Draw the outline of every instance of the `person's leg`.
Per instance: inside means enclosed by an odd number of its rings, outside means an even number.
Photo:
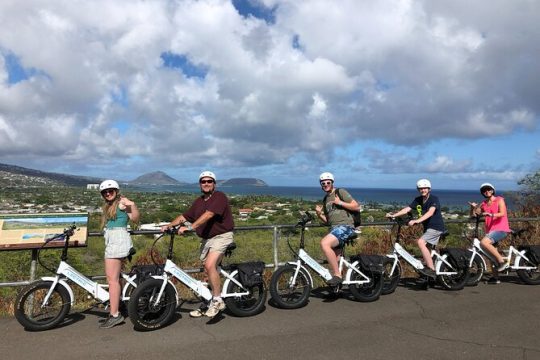
[[[480,242],[483,249],[487,251],[490,254],[497,260],[498,264],[494,264],[497,265],[497,266],[504,263],[504,259],[503,258],[493,244],[493,240],[486,236]]]
[[[209,251],[207,256],[204,262],[204,268],[208,278],[208,283],[210,284],[212,291],[212,295],[215,297],[220,297],[221,293],[221,282],[220,275],[217,269],[217,266],[220,262],[223,257],[223,253],[218,252],[214,251]]]
[[[417,239],[417,244],[421,252],[426,265],[428,268],[434,271],[434,265],[433,261],[431,257],[431,253],[427,246],[427,242],[422,238]]]
[[[339,244],[338,238],[330,233],[321,239],[320,245],[323,252],[328,262],[333,276],[341,278],[341,274],[339,271],[338,256],[338,252],[334,248],[338,246]]]
[[[119,310],[120,295],[121,291],[120,280],[120,276],[122,261],[121,259],[111,258],[105,258],[105,272],[107,280],[109,286],[110,306],[109,311],[111,316],[118,316]]]

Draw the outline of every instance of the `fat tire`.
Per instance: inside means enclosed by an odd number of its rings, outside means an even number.
[[[364,302],[371,302],[376,300],[380,297],[384,283],[384,273],[380,273],[369,271],[364,270],[363,273],[370,279],[370,283],[360,284],[351,284],[348,286],[349,290],[353,296],[357,301]],[[361,277],[361,275],[355,271],[352,271],[350,280],[353,281],[357,279],[357,277]]]
[[[447,257],[445,261],[448,261],[454,269],[457,269],[457,275],[438,275],[437,278],[440,284],[445,288],[449,290],[455,291],[463,289],[466,284],[467,284],[469,276],[469,267],[459,268],[455,260],[451,257]],[[445,271],[447,265],[443,262],[441,266],[441,271]]]
[[[146,331],[159,329],[169,324],[173,317],[177,306],[176,291],[170,283],[167,284],[161,298],[160,303],[156,305],[152,305],[152,300],[159,292],[163,283],[164,279],[149,279],[138,285],[131,295],[128,305],[128,312],[130,320],[134,326],[135,330],[142,330]]]
[[[49,300],[57,303],[58,309],[51,316],[41,320],[37,319],[36,316],[41,314],[30,314],[31,310],[26,302],[31,300],[32,295],[34,302],[41,301],[53,284],[51,281],[38,281],[24,287],[18,295],[15,304],[15,316],[18,321],[25,329],[33,331],[44,331],[55,327],[62,322],[69,312],[71,307],[69,291],[63,286],[58,283],[53,291]]]
[[[398,260],[395,268],[393,274],[390,274],[394,260],[390,258],[386,258],[383,263],[384,266],[383,283],[381,294],[385,295],[393,293],[396,289],[400,281],[402,272],[402,268],[400,262]]]
[[[484,275],[486,271],[485,265],[481,258],[481,255],[477,254],[476,254],[473,259],[472,265],[469,269],[469,277],[466,284],[468,286],[476,286],[480,282]]]
[[[300,268],[297,276],[296,283],[290,286],[290,281],[296,270],[296,266],[288,265],[284,265],[276,270],[271,277],[270,286],[270,291],[271,297],[278,307],[285,309],[294,309],[302,307],[308,303],[312,285],[309,276],[304,269]],[[287,288],[283,288],[285,284]]]
[[[238,317],[244,317],[256,315],[263,311],[267,296],[267,292],[264,283],[261,283],[250,287],[242,286],[249,291],[249,295],[236,297],[232,296],[224,298],[228,310],[234,315]],[[228,295],[238,292],[245,292],[245,290],[232,281],[230,281],[225,290]],[[238,272],[233,278],[237,281],[241,283]]]
[[[520,258],[518,265],[521,266],[536,265],[536,269],[534,270],[523,270],[525,269],[516,270],[516,272],[520,279],[525,283],[529,285],[540,285],[540,264],[533,264],[529,262],[527,262],[524,258]]]

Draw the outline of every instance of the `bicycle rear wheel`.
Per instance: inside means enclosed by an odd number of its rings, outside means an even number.
[[[361,284],[349,284],[349,290],[355,299],[362,302],[371,302],[376,300],[380,297],[384,282],[383,273],[379,273],[371,271],[363,270],[362,272],[371,280],[367,283]],[[356,272],[357,271],[352,271],[350,280],[354,281],[363,279],[362,275]]]
[[[170,283],[167,284],[158,302],[156,302],[158,296],[164,280],[160,279],[149,279],[138,285],[131,295],[128,305],[128,309],[129,317],[136,330],[153,330],[161,328],[169,324],[173,317],[177,306],[176,291]]]
[[[68,313],[71,306],[69,293],[64,286],[57,284],[50,296],[47,303],[43,303],[45,297],[49,291],[53,283],[50,281],[38,281],[27,286],[18,294],[15,304],[15,316],[19,323],[26,329],[34,331],[41,331],[50,329],[58,325],[65,317]]]
[[[440,284],[444,287],[449,290],[459,290],[463,289],[468,280],[469,276],[469,267],[458,267],[456,262],[452,257],[447,257],[446,260],[451,266],[448,266],[446,263],[442,263],[440,270],[442,272],[453,272],[456,274],[448,275],[438,275],[438,279]]]
[[[519,262],[519,266],[536,266],[536,268],[529,270],[521,269],[516,271],[517,274],[524,283],[531,285],[540,285],[540,265],[536,265],[532,263],[527,262],[524,258],[520,258]]]
[[[294,282],[293,283],[293,278],[296,271],[296,266],[288,265],[284,265],[275,271],[272,276],[270,284],[270,292],[272,300],[280,307],[284,309],[295,309],[306,305],[309,300],[311,285],[310,276],[304,270],[300,268]]]
[[[259,284],[249,287],[243,286],[247,289],[242,288],[232,281],[230,281],[226,289],[224,289],[228,295],[233,295],[236,293],[243,293],[247,290],[250,294],[241,296],[233,296],[224,298],[228,310],[234,315],[240,317],[252,316],[261,312],[264,308],[267,295],[264,283]],[[240,282],[239,274],[238,273],[234,275],[234,279]]]

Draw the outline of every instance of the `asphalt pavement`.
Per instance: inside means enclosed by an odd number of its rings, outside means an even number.
[[[361,303],[351,300],[347,294],[337,299],[326,299],[324,288],[314,291],[307,306],[294,310],[281,310],[268,303],[262,314],[247,318],[238,318],[226,313],[210,320],[206,318],[192,319],[187,313],[198,304],[184,303],[178,308],[175,321],[165,328],[150,332],[135,332],[129,319],[122,325],[106,330],[98,329],[98,320],[106,314],[98,308],[72,314],[61,327],[42,332],[26,332],[13,317],[0,319],[0,359],[56,359],[293,359],[540,359],[540,286],[521,285],[518,278],[507,276],[500,285],[482,284],[455,292],[436,289],[418,290],[410,280],[400,285],[394,294],[387,295],[372,303]]]

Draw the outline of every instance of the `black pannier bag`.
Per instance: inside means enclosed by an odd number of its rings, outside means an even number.
[[[137,275],[137,279],[136,277],[135,281],[138,285],[139,284],[155,275],[159,276],[163,274],[164,269],[164,265],[158,265],[152,264],[150,265],[135,265],[131,268],[130,275]]]
[[[262,261],[255,261],[251,262],[246,262],[238,264],[237,265],[238,270],[241,283],[246,287],[251,287],[259,285],[264,282],[263,275],[265,268],[265,263]]]
[[[468,268],[469,266],[470,260],[472,253],[472,252],[466,249],[458,248],[444,248],[441,250],[441,254],[446,254],[450,257],[456,262],[456,266],[459,268]]]
[[[358,254],[350,258],[351,262],[358,261],[361,269],[362,270],[370,272],[381,273],[381,275],[384,271],[384,261],[387,256],[379,255],[374,255]]]
[[[519,250],[526,250],[526,254],[527,258],[533,262],[534,264],[539,265],[540,263],[540,245],[521,245],[523,246],[519,246]]]

